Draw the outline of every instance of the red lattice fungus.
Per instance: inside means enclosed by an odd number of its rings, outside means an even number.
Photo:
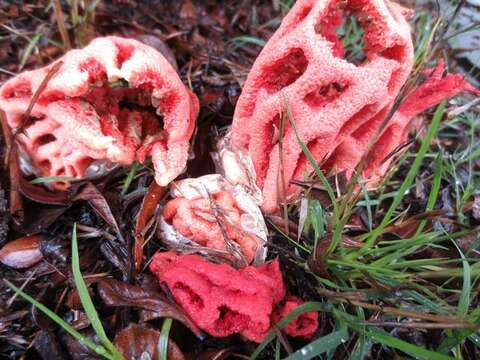
[[[155,254],[149,268],[158,278],[161,283],[166,283],[173,295],[176,301],[199,327],[213,336],[223,337],[238,333],[247,339],[257,342],[261,342],[271,327],[271,318],[274,308],[285,297],[285,290],[278,260],[256,267],[250,266],[237,270],[225,264],[213,264],[196,255],[187,255],[179,256],[171,252],[164,252]]]
[[[264,196],[263,210],[270,213],[278,208],[280,180],[279,138],[280,114],[287,100],[301,139],[305,142],[317,161],[329,157],[338,145],[348,139],[355,133],[362,139],[368,131],[358,129],[378,127],[378,119],[383,119],[411,71],[413,59],[413,50],[409,26],[402,14],[403,8],[386,0],[298,0],[255,62],[246,82],[236,108],[232,130],[232,146],[238,150],[248,151],[255,167],[258,186],[262,189]],[[311,170],[292,129],[287,121],[282,141],[284,178],[287,185],[287,195],[293,195],[299,188],[288,183],[293,179],[303,179],[305,173]],[[360,64],[343,58],[345,51],[336,30],[345,19],[354,16],[364,31],[364,59]],[[356,154],[359,150],[353,145],[348,151]]]
[[[306,312],[293,319],[287,326],[283,328],[283,332],[291,336],[296,337],[310,338],[314,334],[318,327],[318,312]],[[283,307],[282,307],[274,313],[274,318],[275,322],[279,321],[286,316],[292,311],[304,303],[304,301],[297,297],[293,296],[288,296],[285,300]]]
[[[8,124],[13,128],[22,128],[23,132],[18,134],[17,138],[39,174],[46,176],[58,176],[83,177],[87,167],[95,160],[107,160],[123,164],[130,164],[135,160],[144,161],[147,156],[152,157],[158,184],[165,186],[181,172],[186,164],[189,144],[199,106],[197,97],[186,88],[168,61],[154,49],[134,40],[115,37],[96,38],[84,49],[70,51],[56,62],[38,70],[24,72],[5,83],[0,89],[0,107],[6,112]],[[24,114],[34,94],[47,74],[58,61],[64,62],[37,99],[29,119],[24,119]]]

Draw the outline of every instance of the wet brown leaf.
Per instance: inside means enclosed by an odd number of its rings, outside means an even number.
[[[159,359],[158,348],[158,341],[160,336],[160,332],[147,326],[134,324],[132,323],[117,334],[114,340],[114,344],[126,359]],[[184,356],[176,344],[169,338],[168,345],[168,360],[185,360]]]
[[[72,360],[103,360],[104,358],[97,355],[84,345],[75,339],[70,335],[66,333],[62,333],[61,339],[65,343],[65,347],[69,354]],[[79,332],[84,336],[93,341],[97,343],[100,343],[98,338],[91,329],[86,331],[83,330]]]
[[[37,263],[43,259],[43,256],[40,250],[40,245],[43,237],[39,235],[33,235],[20,238],[9,242],[0,249],[0,262],[15,269],[27,268]]]
[[[308,265],[312,272],[321,276],[328,278],[330,277],[326,263],[326,259],[327,251],[331,243],[332,239],[332,234],[328,234],[324,239],[320,240],[314,252],[310,256],[307,261]],[[343,234],[342,239],[342,246],[346,248],[362,248],[363,243],[357,241]]]
[[[18,180],[18,189],[24,196],[33,201],[40,203],[51,205],[61,205],[65,206],[70,204],[70,196],[68,191],[49,191],[44,188],[45,187],[34,185],[27,180],[19,173],[17,178]]]
[[[82,200],[87,201],[97,214],[108,224],[112,227],[119,236],[119,237],[123,239],[118,223],[114,216],[112,211],[107,201],[101,192],[91,183],[87,183],[81,190],[74,198],[75,201],[79,201]]]
[[[19,230],[26,234],[33,234],[38,233],[46,229],[55,222],[63,213],[70,208],[67,206],[61,206],[43,205],[32,202],[27,204],[24,214],[24,222],[21,226]]]
[[[382,231],[385,233],[393,233],[398,235],[403,238],[407,238],[413,236],[421,222],[424,220],[437,220],[441,221],[443,219],[441,217],[445,215],[446,211],[442,209],[434,210],[417,214],[404,220],[398,224],[395,224],[387,227]]]
[[[138,274],[141,270],[143,259],[143,254],[144,238],[147,224],[154,214],[158,204],[165,192],[167,188],[159,186],[155,181],[152,181],[144,198],[139,212],[137,218],[135,229],[135,240],[134,251],[135,268]]]
[[[99,282],[98,289],[100,295],[102,299],[107,305],[114,306],[131,306],[156,312],[158,317],[169,317],[177,320],[185,324],[197,337],[201,337],[201,332],[183,312],[177,305],[169,301],[162,293],[143,289],[140,287],[112,279],[107,279]]]
[[[180,18],[184,19],[188,19],[192,20],[197,18],[198,14],[197,15],[197,10],[195,6],[191,0],[187,0],[183,2],[183,3],[180,10]]]
[[[137,37],[137,39],[145,44],[154,48],[160,52],[174,68],[174,69],[178,71],[178,65],[175,56],[173,52],[167,44],[158,37],[148,34],[144,34]]]
[[[1,182],[0,185],[0,247],[6,241],[9,229],[8,222],[9,219],[8,214],[8,205],[5,192],[1,186]]]
[[[44,360],[61,360],[65,358],[65,357],[57,341],[53,332],[46,330],[41,330],[35,338],[33,345],[37,351]]]
[[[13,142],[13,135],[6,119],[6,116],[3,110],[0,110],[0,123],[5,143],[5,157],[3,163],[3,167],[9,170],[10,190],[9,198],[10,202],[10,215],[14,217],[18,217],[19,223],[23,222],[23,201],[17,186],[12,186],[18,183],[21,176],[17,155],[17,149]]]

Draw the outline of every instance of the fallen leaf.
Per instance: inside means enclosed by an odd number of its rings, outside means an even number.
[[[121,239],[123,239],[118,223],[112,212],[110,207],[108,203],[102,193],[91,183],[87,183],[82,189],[74,198],[73,200],[76,201],[82,200],[87,201],[97,214],[108,224],[112,227]]]
[[[137,218],[135,229],[135,241],[134,250],[135,270],[139,273],[141,269],[143,261],[143,256],[144,236],[147,224],[154,214],[158,204],[165,192],[166,188],[158,185],[154,180],[150,185],[144,198],[139,212]]]
[[[6,197],[5,191],[2,188],[0,182],[0,247],[6,241],[9,229],[8,223],[9,219],[8,212],[8,203]]]
[[[196,19],[198,15],[197,10],[195,6],[191,0],[186,0],[182,5],[180,11],[180,18],[185,19]]]
[[[159,37],[147,34],[144,34],[137,37],[137,39],[145,44],[154,48],[161,53],[174,68],[174,69],[178,71],[178,65],[175,56],[173,52],[167,44],[159,38]]]
[[[158,348],[158,341],[160,336],[160,332],[147,326],[132,323],[117,334],[114,340],[114,344],[126,359],[159,359]],[[168,341],[168,354],[167,358],[170,360],[186,360],[183,354],[176,344],[170,338]]]
[[[198,337],[202,337],[200,330],[196,326],[183,312],[180,308],[160,292],[143,289],[140,287],[112,279],[101,280],[98,284],[98,291],[105,304],[112,306],[132,306],[156,312],[158,317],[167,317],[175,319],[183,323]]]
[[[65,358],[62,350],[54,335],[52,331],[46,330],[41,330],[36,336],[33,345],[34,347],[40,355],[42,359],[57,360],[61,360]]]
[[[0,262],[10,267],[18,269],[30,267],[42,260],[43,256],[40,250],[40,245],[43,237],[39,235],[33,235],[16,239],[7,243],[0,251]]]

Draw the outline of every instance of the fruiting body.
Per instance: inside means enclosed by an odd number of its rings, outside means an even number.
[[[303,303],[302,299],[292,296],[285,297],[285,288],[278,260],[263,264],[257,267],[249,266],[237,270],[227,264],[214,264],[197,255],[178,255],[172,252],[160,252],[155,254],[150,265],[150,269],[157,277],[161,284],[166,284],[177,302],[194,322],[200,328],[213,336],[224,337],[238,333],[250,341],[261,342],[265,337],[274,324]],[[282,330],[290,336],[307,338],[312,336],[318,328],[318,314],[314,312],[306,312],[295,318]]]
[[[88,166],[95,160],[106,160],[122,164],[130,164],[135,160],[143,161],[151,155],[156,174],[155,178],[159,185],[165,186],[183,170],[187,160],[189,143],[199,106],[197,97],[187,89],[166,59],[154,49],[134,40],[115,37],[96,38],[84,49],[70,51],[55,62],[43,68],[25,72],[7,81],[0,89],[0,107],[5,111],[8,123],[12,129],[20,129],[17,139],[38,174],[45,176],[83,177]],[[51,69],[59,62],[63,62],[36,100],[29,119],[24,119],[24,115],[35,93]]]
[[[278,209],[282,185],[280,171],[283,166],[287,197],[294,194],[299,188],[289,182],[293,179],[303,180],[305,173],[311,172],[311,167],[298,142],[289,121],[284,117],[285,133],[280,133],[282,116],[288,105],[301,140],[305,142],[316,160],[329,159],[337,146],[350,138],[366,139],[374,132],[391,108],[394,100],[410,73],[413,61],[413,48],[410,36],[410,27],[402,14],[403,8],[387,0],[352,0],[346,1],[328,0],[298,0],[254,63],[236,107],[232,129],[232,147],[247,152],[251,157],[256,171],[257,183],[264,195],[263,211],[272,212]],[[355,16],[365,33],[364,60],[362,64],[351,63],[343,58],[344,48],[336,30],[346,16]],[[356,155],[362,151],[352,143],[345,151]],[[327,160],[328,170],[333,169],[336,163]],[[280,142],[283,149],[283,162],[280,158]]]
[[[278,261],[274,261],[257,267],[250,266],[237,270],[225,264],[213,264],[196,255],[187,255],[179,256],[171,252],[164,252],[154,255],[149,269],[158,277],[160,283],[166,283],[173,295],[176,301],[199,327],[213,336],[223,337],[238,333],[249,340],[261,342],[270,329],[271,323],[271,316],[275,307],[285,295],[285,291]]]

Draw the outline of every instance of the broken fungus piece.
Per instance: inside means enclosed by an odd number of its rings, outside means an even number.
[[[214,174],[192,179],[187,179],[174,182],[171,186],[172,200],[168,201],[164,207],[160,221],[160,238],[172,248],[178,251],[186,250],[190,253],[193,249],[205,253],[218,250],[217,254],[236,258],[243,265],[260,263],[264,261],[266,253],[267,230],[260,210],[252,197],[240,187],[234,187],[220,175]]]
[[[198,99],[182,82],[174,69],[158,51],[135,40],[116,37],[96,38],[84,49],[71,50],[51,65],[32,71],[27,71],[7,81],[0,89],[0,106],[6,113],[8,124],[12,129],[21,130],[16,137],[37,175],[48,176],[65,176],[79,178],[83,177],[87,169],[95,160],[108,161],[123,164],[131,164],[134,160],[145,161],[146,156],[151,156],[155,171],[155,179],[159,185],[165,186],[183,170],[188,156],[189,140],[193,132],[195,120],[199,109]],[[24,115],[34,95],[47,74],[60,62],[62,63],[37,99],[29,117],[25,119]]]
[[[292,337],[298,337],[309,338],[313,336],[318,327],[318,312],[305,312],[295,318],[288,323],[288,325],[281,330]],[[300,298],[293,296],[288,296],[285,300],[284,305],[278,310],[274,314],[274,318],[275,322],[278,322],[292,311],[304,303]]]
[[[196,255],[177,255],[171,252],[162,252],[155,254],[149,268],[157,277],[160,283],[166,283],[176,301],[199,328],[216,337],[224,337],[237,333],[241,334],[246,339],[257,342],[261,342],[268,332],[271,326],[271,318],[274,308],[285,297],[285,290],[278,260],[255,267],[249,266],[237,270],[227,264],[214,264]]]
[[[393,115],[373,146],[368,157],[362,174],[363,178],[368,179],[370,185],[375,185],[388,170],[396,152],[407,142],[408,135],[411,130],[417,128],[421,125],[417,118],[419,114],[446,99],[453,97],[462,92],[469,92],[480,95],[480,91],[472,86],[460,74],[445,74],[445,64],[441,59],[434,69],[428,68],[423,71],[425,79],[419,86],[413,89],[407,89],[403,100],[398,109]],[[355,138],[351,135],[337,147],[329,160],[330,165],[335,166],[337,172],[345,171],[350,176],[368,148],[369,142],[376,128],[375,127],[367,131],[364,138]],[[353,146],[359,151],[354,152],[350,151]]]
[[[283,193],[280,171],[283,167],[287,199],[300,189],[289,182],[293,179],[303,180],[306,173],[311,172],[311,167],[287,119],[284,115],[288,106],[301,139],[308,147],[317,162],[328,158],[339,144],[350,138],[364,139],[377,127],[392,107],[394,100],[410,73],[413,62],[413,48],[409,26],[402,13],[404,9],[389,0],[298,0],[256,60],[247,79],[235,110],[231,141],[234,149],[246,152],[251,156],[255,168],[257,184],[264,194],[263,211],[276,212]],[[360,63],[349,62],[344,56],[345,50],[336,31],[346,19],[354,17],[364,33],[364,60]],[[346,151],[356,154],[364,149],[356,149],[354,141]],[[285,127],[284,135],[280,133],[282,119]],[[283,149],[283,161],[280,160],[280,142]]]

